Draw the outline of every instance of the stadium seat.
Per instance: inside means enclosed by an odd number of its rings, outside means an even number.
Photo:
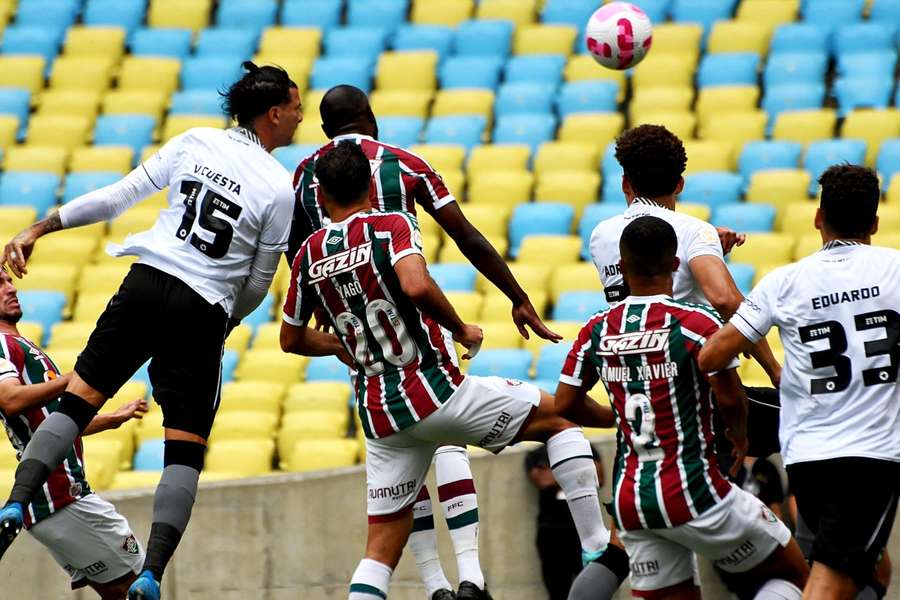
[[[496,376],[516,380],[528,380],[532,359],[531,353],[527,350],[515,349],[484,349],[471,362],[468,371],[469,375],[482,376]],[[485,343],[489,342],[486,335]]]
[[[194,51],[196,56],[209,56],[221,58],[227,58],[238,62],[249,59],[254,53],[258,40],[258,30],[233,27],[227,27],[220,23],[218,27],[206,28],[199,33]]]
[[[771,86],[802,83],[821,84],[824,78],[828,62],[828,56],[823,52],[819,53],[807,52],[779,52],[769,57],[763,73],[763,83],[767,88]]]
[[[386,46],[387,40],[387,34],[384,29],[376,27],[338,27],[325,32],[324,45],[326,56],[333,58],[352,58],[363,61],[370,65],[370,69]]]
[[[312,4],[306,0],[286,0],[282,3],[279,22],[283,25],[288,26],[317,27],[325,31],[339,25],[342,9],[342,0],[318,0]]]
[[[69,321],[62,321],[55,324],[51,327],[48,342],[48,347],[76,349],[80,351],[83,348],[94,328],[94,324]],[[47,266],[43,266],[40,270],[47,270]]]
[[[37,211],[31,206],[14,206],[0,206],[0,235],[8,239],[12,237],[23,229],[29,226],[37,220]],[[0,175],[1,181],[4,175]]]
[[[101,110],[106,115],[121,115],[125,116],[148,115],[152,117],[152,122],[157,123],[161,120],[162,114],[168,105],[169,99],[168,93],[154,90],[122,90],[116,89],[104,94],[101,103]]]
[[[133,467],[134,471],[162,471],[164,468],[164,440],[160,439],[150,439],[142,443],[135,454],[133,461]]]
[[[222,441],[249,439],[273,439],[278,418],[277,413],[266,413],[258,411],[229,411],[217,414],[209,440],[212,445]]]
[[[142,149],[151,143],[155,124],[154,117],[142,115],[101,115],[97,120],[94,132],[94,143],[100,145],[129,146],[135,154],[139,155]]]
[[[775,220],[776,214],[775,207],[765,204],[735,203],[718,206],[713,214],[712,224],[718,227],[726,227],[743,233],[758,232],[772,232]]]
[[[464,25],[472,14],[474,6],[474,0],[414,0],[411,15],[410,21],[417,24],[453,26]]]
[[[702,120],[699,129],[699,139],[728,142],[735,148],[741,148],[749,142],[764,140],[769,117],[767,113],[759,109],[736,112],[712,113]]]
[[[715,140],[689,141],[684,143],[688,161],[685,173],[690,174],[711,171],[731,171],[734,167],[733,149],[729,143]]]
[[[144,18],[147,3],[142,0],[87,0],[83,12],[83,21],[85,25],[96,26],[114,26],[121,27],[128,34],[140,25]]]
[[[598,152],[604,150],[624,128],[624,117],[619,113],[589,113],[569,115],[563,120],[558,133],[558,140],[566,142],[579,142],[593,145]]]
[[[222,385],[220,406],[219,411],[223,413],[235,411],[257,411],[278,416],[282,401],[285,395],[285,385],[280,382],[260,378],[231,382]],[[253,353],[266,352],[270,351],[251,350],[244,354],[245,358]]]
[[[429,267],[430,274],[441,289],[447,291],[474,291],[477,272],[471,265],[461,264],[436,264]]]
[[[849,113],[844,120],[841,129],[841,137],[846,138],[863,140],[867,143],[866,165],[874,165],[882,142],[887,139],[900,137],[900,111],[895,110],[855,110]]]
[[[752,290],[755,273],[755,269],[752,265],[730,262],[727,267],[733,278],[737,287],[745,297]]]
[[[76,117],[87,118],[91,120],[90,126],[93,126],[93,120],[97,114],[101,98],[101,92],[89,90],[48,90],[41,95],[37,114],[44,116],[63,117]]]
[[[757,268],[768,265],[789,263],[791,259],[794,242],[793,236],[779,233],[750,233],[745,244],[734,248],[731,253],[731,262],[749,264]]]
[[[734,52],[749,52],[764,56],[767,52],[770,35],[770,28],[762,24],[738,20],[722,20],[716,22],[713,26],[707,41],[707,51],[712,54]]]
[[[492,56],[482,56],[466,55],[464,56],[452,56],[446,59],[440,67],[439,79],[443,90],[458,88],[470,89],[479,88],[496,89],[499,83],[504,59]]]
[[[19,132],[18,131],[18,118],[14,116],[0,114],[0,152],[14,145]]]
[[[54,291],[22,291],[17,294],[23,310],[28,320],[40,323],[44,330],[49,332],[52,326],[61,320],[66,303],[66,298],[63,293]]]
[[[797,110],[779,114],[775,120],[772,137],[776,140],[787,140],[805,143],[826,139],[834,138],[836,119],[836,112],[832,109],[821,109],[819,110]]]
[[[432,25],[401,25],[395,34],[392,45],[394,50],[399,51],[430,50],[436,52],[440,61],[449,54],[453,42],[454,32],[452,28],[446,26]]]
[[[683,87],[692,85],[696,68],[694,57],[682,54],[651,54],[635,68],[632,77],[632,90],[640,90],[652,87]]]
[[[348,367],[334,356],[314,357],[310,360],[306,370],[306,381],[337,381],[344,382],[349,381],[349,371]]]
[[[859,140],[843,139],[814,142],[809,144],[804,158],[803,167],[813,176],[810,182],[809,195],[814,197],[818,188],[818,177],[832,164],[847,163],[860,165],[865,163],[866,147],[865,141]]]
[[[54,60],[50,72],[50,87],[57,90],[66,89],[91,90],[102,92],[109,88],[115,60],[107,57],[93,57],[69,56],[61,55]]]
[[[891,139],[882,143],[877,157],[876,168],[878,173],[882,180],[883,190],[887,190],[889,184],[894,176],[900,172],[900,139]]]
[[[23,136],[27,126],[27,122],[30,114],[31,94],[28,89],[11,87],[0,88],[0,113],[14,116],[17,121],[17,125]],[[1,66],[4,58],[0,55],[0,64]]]
[[[689,62],[695,64],[700,51],[700,45],[703,34],[703,28],[699,23],[683,22],[667,22],[658,24],[654,27],[652,48],[654,53],[669,55],[681,55]]]
[[[25,171],[45,173],[50,173],[59,176],[63,173],[69,150],[63,147],[39,146],[27,144],[9,147],[2,158],[5,171]]]
[[[274,383],[291,384],[301,381],[304,366],[309,361],[304,357],[284,353],[279,350],[249,350],[242,355],[234,375],[238,381],[253,380],[270,381]]]
[[[897,53],[894,49],[886,51],[854,52],[837,55],[837,73],[842,76],[849,76],[858,78],[867,77],[889,78],[893,76],[897,62]]]
[[[595,170],[598,159],[598,153],[594,147],[587,144],[575,142],[563,142],[551,141],[540,145],[534,160],[534,172],[539,177],[545,173],[561,170]]]
[[[355,439],[336,439],[334,440],[299,440],[294,444],[292,454],[280,465],[283,469],[293,472],[305,472],[340,468],[350,466],[356,463],[360,450],[359,446],[360,442]]]
[[[44,87],[44,69],[46,61],[42,57],[33,55],[13,56],[0,55],[0,87],[12,87],[26,89],[32,94],[36,94]]]
[[[29,145],[51,147],[62,147],[69,151],[75,147],[85,145],[91,124],[91,117],[81,116],[61,116],[37,114],[30,119],[26,136],[26,141]]]
[[[128,56],[123,60],[118,78],[119,89],[143,90],[151,90],[157,92],[162,92],[168,95],[178,87],[178,75],[182,64],[178,59],[163,57],[134,57]]]
[[[758,202],[772,204],[778,207],[784,206],[791,202],[802,201],[807,198],[811,179],[810,175],[806,170],[792,169],[770,169],[753,173],[746,194],[746,199],[751,202]]]
[[[541,113],[548,114],[552,112],[554,101],[556,97],[556,90],[551,86],[535,83],[510,83],[501,85],[497,94],[495,110],[498,117],[514,114]]]
[[[597,63],[592,56],[581,54],[570,56],[563,73],[565,81],[569,82],[590,81],[614,81],[618,86],[619,93],[616,100],[620,102],[625,99],[625,93],[627,85],[627,79],[625,71],[597,68]]]
[[[603,290],[595,268],[591,262],[580,262],[578,263],[559,265],[553,271],[549,284],[550,297],[555,302],[564,292],[599,292]]]
[[[510,255],[515,258],[518,254],[521,243],[527,236],[538,235],[566,235],[570,233],[574,216],[574,209],[569,205],[556,202],[535,202],[521,204],[515,207],[509,225]]]
[[[99,293],[102,292],[111,297],[117,290],[131,267],[128,263],[113,262],[109,264],[87,264],[82,270],[78,278],[78,288],[82,290],[88,290]]]
[[[490,123],[494,106],[494,94],[490,90],[478,89],[467,90],[463,89],[437,91],[431,110],[432,116],[465,115],[478,115],[483,117]]]
[[[443,116],[430,119],[425,129],[425,141],[429,144],[456,144],[468,149],[482,142],[482,138],[486,127],[486,121],[484,117],[478,116]]]
[[[558,380],[563,367],[563,364],[568,354],[569,348],[566,348],[566,344],[548,344],[540,349],[538,356],[535,362],[535,369],[536,379],[541,380]],[[555,393],[555,386],[548,392]],[[583,321],[587,319],[576,319],[579,321]]]
[[[469,264],[469,259],[465,257],[459,249],[457,245],[448,240],[441,246],[435,262],[446,263],[454,263]],[[493,236],[485,238],[493,246],[500,256],[506,255],[508,246],[507,240],[505,236]],[[508,211],[510,207],[502,206],[502,209]]]
[[[617,107],[617,97],[619,93],[619,87],[614,81],[582,81],[580,82],[571,82],[563,84],[557,99],[557,107],[560,117],[564,118],[570,114],[577,113],[614,112]]]
[[[424,158],[437,172],[456,170],[462,169],[466,154],[464,148],[458,145],[423,144],[411,146],[410,151]],[[426,227],[424,223],[420,222],[420,227]]]
[[[3,31],[2,52],[6,55],[35,55],[43,57],[45,61],[50,62],[59,52],[61,39],[58,31],[51,27],[20,25],[13,25],[8,27]]]
[[[239,27],[254,31],[258,31],[265,27],[274,25],[279,3],[275,0],[221,0],[218,4],[216,12],[216,22],[219,27]]]
[[[837,78],[834,85],[834,93],[837,99],[839,116],[844,117],[853,110],[861,108],[870,108],[885,109],[889,104],[894,83],[891,78],[861,77],[848,76]]]
[[[635,92],[628,106],[632,122],[637,122],[636,115],[652,112],[682,112],[689,111],[694,99],[694,90],[692,86],[660,87],[643,88]]]
[[[334,411],[316,411],[311,410],[289,413],[285,415],[280,429],[277,434],[277,446],[280,457],[290,457],[294,447],[299,441],[316,440],[336,440],[346,436],[348,421],[347,413],[342,414]]]
[[[329,411],[346,414],[351,404],[352,389],[348,384],[335,382],[307,382],[294,384],[288,388],[287,395],[284,401],[283,408],[285,414],[307,411]]]
[[[538,83],[550,86],[558,86],[562,81],[562,75],[566,62],[566,57],[558,55],[527,55],[511,57],[507,62],[504,69],[504,83],[518,83],[527,82]]]
[[[799,6],[799,0],[754,0],[749,2],[740,2],[737,8],[736,17],[738,21],[756,23],[766,26],[770,31],[779,25],[792,22],[795,20]]]
[[[774,53],[787,52],[804,52],[823,53],[828,51],[827,41],[828,37],[828,31],[813,24],[797,22],[785,24],[777,27],[770,42],[770,52]]]
[[[791,203],[785,206],[781,216],[778,228],[781,232],[793,235],[799,240],[803,236],[812,232],[814,220],[818,207],[818,203],[812,201]]]
[[[240,67],[235,60],[225,57],[205,55],[187,58],[183,61],[180,76],[181,90],[219,90],[226,89],[241,77]]]
[[[5,164],[7,172],[0,174],[0,206],[27,206],[32,208],[41,216],[56,205],[56,191],[60,181],[59,176],[53,173],[17,171],[11,169],[9,154]]]
[[[319,29],[307,27],[280,27],[276,26],[264,29],[260,41],[258,52],[262,54],[283,54],[313,58],[319,55],[322,38],[322,33]]]
[[[518,55],[527,54],[544,54],[569,55],[572,51],[579,28],[566,25],[557,25],[544,24],[519,27],[516,31],[513,48],[514,53]]]
[[[385,117],[378,120],[379,136],[379,140],[391,144],[403,147],[408,147],[419,142],[421,132],[424,127],[424,120],[414,117]],[[291,170],[299,164],[295,162]]]
[[[29,269],[28,276],[16,282],[16,286],[20,291],[27,290],[44,290],[59,291],[67,295],[67,305],[73,297],[75,284],[78,271],[78,267],[72,264],[49,264],[36,265]]]
[[[864,0],[817,0],[805,2],[801,10],[804,21],[818,26],[829,32],[838,26],[857,21],[861,18],[864,4]]]
[[[317,59],[312,69],[310,84],[312,88],[326,90],[337,85],[351,85],[359,88],[368,93],[371,89],[372,83],[372,66],[365,60],[348,56],[331,57],[325,56]]]
[[[29,0],[18,2],[16,14],[16,22],[21,25],[41,26],[60,30],[64,30],[74,22],[82,4],[81,0]]]
[[[484,296],[480,293],[468,292],[458,292],[448,291],[446,295],[451,304],[457,311],[461,319],[468,323],[479,319],[484,300]]]
[[[731,15],[735,2],[731,0],[674,0],[671,9],[672,19],[677,22],[687,22],[696,23],[708,30],[717,20],[726,19]]]
[[[900,21],[900,1],[896,0],[875,0],[872,4],[870,8],[869,18],[870,22],[882,22],[895,24]]]
[[[571,291],[563,293],[556,299],[551,317],[553,320],[585,322],[591,315],[610,308],[602,291],[600,292]]]
[[[279,338],[281,323],[275,321],[260,324],[256,329],[253,340],[252,349],[274,349],[279,348]]]
[[[385,52],[380,55],[376,69],[376,85],[379,89],[388,90],[414,90],[433,91],[436,87],[437,78],[436,73],[437,55],[432,51],[418,51],[414,52]]]
[[[180,115],[172,115],[167,118],[162,130],[160,137],[160,141],[164,143],[176,136],[187,131],[192,128],[199,127],[207,127],[219,129],[223,128],[226,122],[224,116]]]
[[[486,236],[493,237],[505,236],[507,231],[507,224],[510,217],[511,211],[503,207],[486,205],[465,205],[464,212],[471,223]]]
[[[663,110],[648,110],[643,112],[633,114],[631,118],[632,125],[647,124],[654,124],[663,126],[680,138],[689,140],[695,138],[695,132],[697,124],[697,118],[693,112],[685,110],[681,111],[675,110],[671,111]]]
[[[220,441],[210,445],[205,461],[205,472],[219,472],[242,476],[255,476],[269,474],[272,470],[275,443],[271,440],[261,439],[245,440]]]
[[[116,60],[120,59],[125,50],[125,30],[119,27],[106,27],[74,26],[69,29],[66,35],[63,51],[65,55],[70,56],[101,57],[112,58]]]
[[[538,179],[535,191],[535,200],[539,202],[562,202],[574,207],[578,215],[586,207],[597,201],[600,184],[600,175],[595,171],[565,171],[544,172]]]
[[[836,55],[855,52],[868,52],[886,50],[896,51],[897,46],[896,41],[897,23],[891,24],[875,22],[852,23],[840,26],[835,30],[832,42],[833,50]]]
[[[494,170],[527,170],[531,149],[526,145],[504,144],[490,144],[476,146],[471,150],[466,165],[466,170],[469,176]]]
[[[721,85],[755,85],[757,80],[757,74],[759,62],[759,55],[752,53],[730,53],[726,53],[705,55],[701,61],[697,74],[697,84],[699,88]]]
[[[171,97],[169,113],[174,114],[209,115],[222,115],[222,98],[217,91],[209,89],[207,90],[197,90],[177,91]]]
[[[701,172],[690,174],[685,177],[684,187],[679,197],[680,201],[692,203],[701,203],[713,208],[739,202],[743,183],[740,176],[730,172],[724,171],[720,172]]]
[[[66,178],[63,193],[62,202],[64,204],[84,194],[117,182],[122,178],[122,172],[104,172],[90,172],[70,173]]]
[[[73,264],[80,267],[90,261],[99,239],[82,235],[64,237],[53,237],[42,240],[42,244],[36,245],[29,264],[42,264],[46,263],[55,264]],[[79,298],[88,294],[84,292],[79,294]]]
[[[139,56],[164,57],[182,59],[187,57],[190,52],[192,37],[192,32],[188,29],[166,28],[139,28],[133,32],[128,43],[132,55]]]
[[[346,19],[349,26],[373,26],[383,28],[391,35],[405,20],[407,9],[408,0],[368,0],[364,1],[349,1]]]
[[[90,482],[92,489],[99,491],[108,489],[111,484],[120,464],[121,442],[115,440],[101,439],[93,436],[82,439],[84,457],[86,464],[90,465]]]
[[[744,146],[738,162],[739,170],[744,180],[748,184],[753,173],[768,169],[793,169],[799,167],[800,158],[803,148],[801,144],[795,142],[781,141],[761,141],[748,143]]]
[[[550,114],[531,114],[527,115],[507,115],[498,117],[493,134],[493,142],[499,144],[527,144],[531,146],[532,152],[536,152],[538,147],[543,143],[553,139],[556,126],[556,117]]]
[[[187,3],[182,0],[151,0],[147,15],[147,24],[152,27],[165,28],[185,28],[196,32],[203,28],[208,26],[210,17],[211,0],[193,0]]]
[[[480,20],[484,20],[501,19],[510,21],[517,26],[522,26],[534,22],[535,16],[534,3],[520,0],[483,0],[478,3],[476,8],[475,17]]]

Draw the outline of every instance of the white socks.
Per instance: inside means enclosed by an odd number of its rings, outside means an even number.
[[[438,449],[435,454],[435,463],[439,497],[456,555],[460,582],[469,581],[484,590],[485,580],[480,566],[478,541],[479,523],[477,499],[467,451],[463,447],[453,446],[445,446]]]
[[[762,586],[754,597],[754,600],[800,600],[803,594],[802,590],[786,580],[776,579],[771,579]]]
[[[352,577],[350,587],[348,600],[386,600],[393,570],[386,565],[371,559],[362,559]]]
[[[546,445],[550,464],[554,477],[565,495],[584,551],[594,553],[605,549],[610,539],[610,533],[603,520],[598,495],[599,483],[590,445],[580,428],[569,428],[555,435],[548,440]]]
[[[436,534],[434,528],[432,500],[428,492],[427,487],[423,485],[413,507],[414,523],[412,532],[409,537],[408,544],[422,577],[429,598],[439,589],[453,589],[442,569],[438,552]]]

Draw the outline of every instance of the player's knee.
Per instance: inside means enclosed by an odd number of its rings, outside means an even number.
[[[167,467],[171,465],[182,465],[190,467],[199,471],[203,470],[206,448],[204,445],[197,442],[181,440],[166,440],[164,444],[164,465]]]

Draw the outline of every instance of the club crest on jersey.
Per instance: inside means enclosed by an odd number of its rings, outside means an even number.
[[[309,283],[315,283],[336,275],[352,271],[360,266],[369,262],[371,258],[372,250],[371,241],[313,262],[308,269]]]
[[[648,353],[661,351],[665,348],[670,332],[669,328],[657,330],[645,331],[608,336],[601,339],[597,353],[601,356],[628,355]]]
[[[122,547],[124,551],[130,554],[135,555],[139,554],[139,546],[133,534],[130,534],[125,540]]]

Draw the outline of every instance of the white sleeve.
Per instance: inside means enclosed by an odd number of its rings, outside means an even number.
[[[276,272],[278,264],[282,254],[282,250],[265,250],[259,247],[250,268],[250,272],[235,300],[232,317],[241,320],[255,310],[267,295]]]
[[[293,220],[295,198],[293,189],[288,178],[286,183],[276,196],[273,203],[268,205],[258,243],[259,251],[285,252],[288,248],[288,244],[292,220]]]
[[[765,336],[774,324],[774,310],[779,282],[775,276],[777,271],[766,275],[744,300],[729,322],[746,338],[754,344]]]
[[[687,243],[686,255],[688,261],[700,256],[716,256],[724,261],[724,257],[718,233],[714,227],[707,223],[703,223],[692,229],[692,233],[686,241]]]

